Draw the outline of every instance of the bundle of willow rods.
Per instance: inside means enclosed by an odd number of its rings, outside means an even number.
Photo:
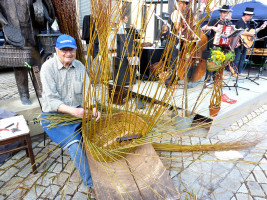
[[[61,33],[66,34],[71,36],[76,40],[77,48],[77,59],[83,63],[85,64],[85,62],[83,50],[80,33],[80,30],[78,22],[79,18],[77,12],[76,5],[76,1],[74,0],[52,0],[56,13],[57,20],[60,30]]]
[[[152,143],[153,146],[156,151],[164,151],[179,152],[198,151],[221,151],[236,150],[240,150],[248,148],[254,146],[259,142],[259,139],[249,140],[248,140],[243,139],[238,141],[232,142],[223,143],[213,144],[185,145],[170,144],[160,143]]]

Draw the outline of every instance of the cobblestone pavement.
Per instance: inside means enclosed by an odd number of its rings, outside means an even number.
[[[181,199],[192,199],[241,200],[247,199],[256,200],[262,200],[267,199],[267,142],[266,138],[267,128],[267,104],[263,106],[232,125],[226,130],[222,131],[216,135],[206,139],[208,130],[204,128],[200,128],[194,131],[194,135],[190,137],[190,133],[183,137],[174,139],[168,142],[175,142],[179,144],[214,144],[224,142],[235,141],[239,139],[253,143],[257,138],[260,142],[250,147],[243,150],[223,152],[193,152],[173,153],[167,152],[161,153],[162,160],[179,191],[182,195]],[[34,154],[39,167],[37,174],[31,174],[29,159],[26,155],[25,151],[19,151],[5,161],[0,167],[0,199],[88,199],[88,193],[87,188],[83,185],[77,172],[74,168],[73,164],[67,151],[63,152],[63,167],[62,169],[61,151],[50,139],[46,139],[45,147],[43,141],[43,135],[32,137]],[[163,159],[163,156],[171,159]],[[16,95],[14,91],[12,98]]]

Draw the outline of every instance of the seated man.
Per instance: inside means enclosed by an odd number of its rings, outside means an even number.
[[[85,68],[81,62],[75,59],[76,57],[76,49],[77,47],[74,38],[68,35],[62,35],[58,37],[55,49],[57,55],[45,62],[42,66],[40,75],[43,88],[42,99],[43,97],[43,108],[42,106],[43,113],[41,118],[43,127],[46,132],[53,141],[69,151],[71,157],[74,162],[75,166],[83,180],[84,185],[92,188],[93,185],[88,162],[85,151],[85,147],[82,146],[82,139],[80,130],[81,126],[81,122],[60,126],[53,128],[48,127],[50,123],[44,119],[49,116],[49,117],[55,114],[63,113],[72,115],[78,118],[83,118],[84,113],[85,111],[86,116],[93,115],[98,121],[100,118],[100,114],[95,107],[91,110],[86,110],[81,107],[81,104],[83,100],[83,91]],[[89,85],[89,79],[86,75],[85,82],[85,89],[87,89]]]

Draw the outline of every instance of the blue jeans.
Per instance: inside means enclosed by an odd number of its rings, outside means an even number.
[[[61,125],[53,128],[49,128],[47,127],[51,124],[49,122],[45,121],[45,118],[54,114],[60,114],[55,112],[51,112],[47,113],[43,112],[41,118],[42,126],[44,130],[51,139],[51,140],[60,145],[63,149],[67,148],[77,170],[79,170],[79,173],[83,181],[84,185],[89,186],[93,186],[90,170],[88,161],[86,155],[85,148],[82,144],[82,138],[80,130],[81,126],[81,122],[78,122],[74,124],[64,125],[64,123],[60,124]]]
[[[75,166],[79,171],[80,176],[82,177],[83,183],[85,186],[92,187],[93,185],[89,166],[85,150],[85,146],[81,144],[83,143],[82,142],[78,143],[79,142],[74,142],[76,143],[71,144],[68,148],[69,153],[73,161]]]
[[[245,61],[247,49],[244,47],[241,46],[235,49],[235,58],[234,62],[235,66],[238,68],[238,73],[241,73],[244,69],[244,67],[243,66]]]

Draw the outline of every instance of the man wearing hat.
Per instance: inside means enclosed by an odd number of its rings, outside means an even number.
[[[42,109],[43,111],[41,118],[43,128],[45,131],[54,142],[58,144],[64,149],[68,149],[71,157],[83,180],[84,185],[92,188],[93,185],[88,162],[85,152],[85,147],[82,146],[82,138],[80,130],[81,126],[81,122],[63,125],[49,129],[50,122],[46,121],[46,117],[58,114],[69,114],[78,118],[83,118],[84,115],[94,117],[98,120],[100,119],[100,114],[95,106],[87,110],[81,107],[83,100],[83,87],[85,87],[85,95],[90,86],[88,77],[84,66],[80,61],[76,60],[76,43],[74,38],[68,35],[62,35],[58,37],[56,44],[56,55],[52,58],[46,61],[42,66],[40,75],[43,89],[42,97],[43,103]]]
[[[216,19],[211,20],[210,23],[202,27],[202,30],[205,31],[210,31],[210,35],[208,38],[207,50],[210,51],[211,48],[213,48],[213,41],[218,28],[217,27],[218,24],[225,25],[230,25],[231,23],[231,21],[227,19],[227,17],[231,11],[230,6],[228,5],[223,5],[221,9],[219,11],[220,17]],[[210,79],[209,78],[211,77],[207,77],[209,75],[213,77],[214,79],[215,73],[216,72],[208,74],[210,73],[207,70],[206,77],[206,78]]]
[[[244,10],[242,18],[238,21],[236,25],[236,29],[240,29],[240,28],[245,30],[246,31],[242,33],[242,35],[247,36],[253,37],[256,35],[249,32],[248,31],[250,27],[249,21],[251,20],[254,14],[254,8],[248,7],[246,7],[245,12]],[[235,58],[234,63],[238,69],[238,73],[241,73],[243,69],[244,62],[246,57],[247,49],[241,41],[241,45],[239,47],[235,48]],[[260,28],[256,29],[256,33],[257,32],[260,30],[265,28],[266,26],[267,25],[262,25]]]

